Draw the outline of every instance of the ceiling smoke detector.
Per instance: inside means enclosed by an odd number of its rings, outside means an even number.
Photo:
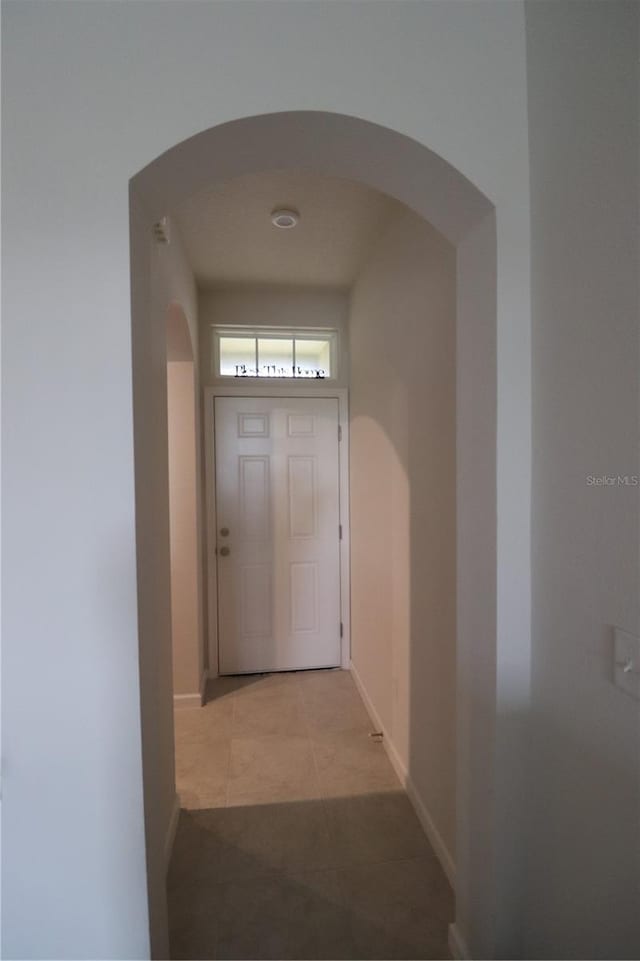
[[[271,221],[273,225],[281,229],[289,229],[294,227],[298,224],[300,217],[298,211],[291,209],[283,209],[277,208],[271,212]]]

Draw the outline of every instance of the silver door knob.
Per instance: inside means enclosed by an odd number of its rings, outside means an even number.
[[[220,554],[223,556],[228,556],[230,553],[230,548],[226,546],[224,546],[220,548]]]

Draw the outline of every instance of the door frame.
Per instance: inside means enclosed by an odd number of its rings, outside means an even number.
[[[207,630],[208,678],[218,677],[218,579],[216,545],[217,537],[214,420],[215,397],[261,398],[318,398],[338,400],[339,450],[339,510],[342,535],[340,542],[340,607],[342,628],[340,664],[342,669],[349,669],[351,648],[350,619],[350,499],[349,476],[349,393],[347,388],[313,385],[277,386],[265,379],[256,384],[257,379],[248,384],[245,380],[242,386],[215,385],[204,388],[204,442],[205,460],[206,546]]]

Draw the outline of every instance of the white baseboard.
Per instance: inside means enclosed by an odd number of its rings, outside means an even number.
[[[202,707],[202,695],[199,693],[183,694],[173,695],[174,709],[180,709]]]
[[[382,722],[352,661],[350,667],[354,681],[367,710],[375,729],[384,733],[382,742],[391,763],[413,806],[417,816],[451,885],[455,891],[456,875],[455,863],[442,837],[436,827],[429,812],[405,766],[394,744]]]
[[[405,788],[425,832],[435,852],[454,891],[456,886],[456,870],[455,863],[442,837],[436,827],[410,776],[406,775]]]
[[[164,853],[165,873],[168,871],[177,829],[180,811],[180,802],[179,797],[176,793],[174,803],[166,835]]]
[[[466,943],[456,923],[449,924],[448,933],[448,945],[454,961],[471,961],[471,957]]]
[[[200,690],[198,693],[178,694],[174,694],[173,699],[174,709],[192,708],[201,707],[205,704],[206,698],[206,688],[208,677],[208,672],[204,671],[201,677],[200,686]]]

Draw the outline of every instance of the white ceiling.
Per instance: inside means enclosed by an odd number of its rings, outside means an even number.
[[[399,204],[384,195],[356,183],[302,172],[279,171],[236,178],[217,188],[194,196],[174,213],[197,283],[204,288],[251,284],[283,284],[347,287],[352,284],[371,246]],[[291,230],[278,229],[271,224],[270,215],[275,207],[296,208],[300,214],[300,223]]]

